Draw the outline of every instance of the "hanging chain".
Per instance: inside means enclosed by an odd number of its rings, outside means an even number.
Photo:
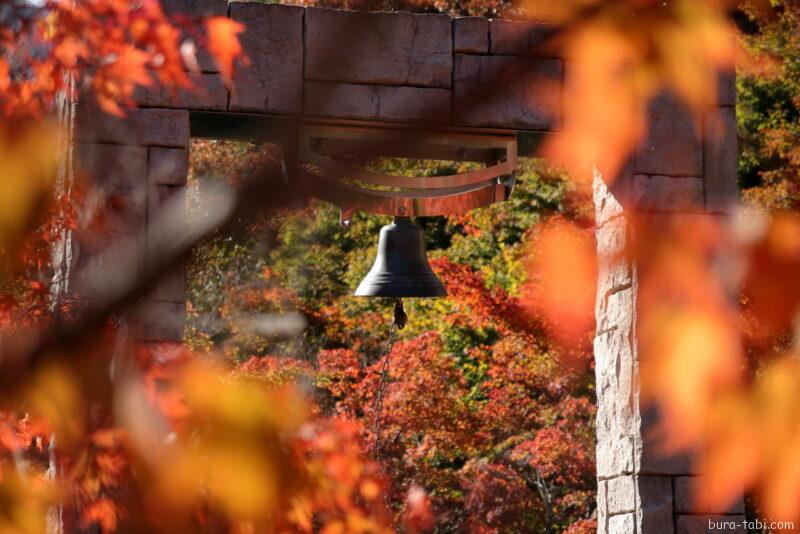
[[[373,409],[373,431],[375,438],[375,459],[381,467],[382,452],[381,437],[382,409],[383,401],[386,389],[388,383],[391,351],[396,337],[397,330],[403,329],[406,323],[407,317],[403,308],[401,298],[396,298],[395,303],[393,321],[391,325],[383,354],[383,361]],[[385,491],[385,498],[387,506],[389,505],[389,494]]]

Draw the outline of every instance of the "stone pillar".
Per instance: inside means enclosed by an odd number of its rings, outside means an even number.
[[[598,533],[686,534],[709,531],[708,521],[719,517],[742,524],[744,509],[741,499],[731,510],[696,510],[690,488],[696,473],[689,458],[684,456],[664,458],[657,454],[658,444],[652,442],[651,431],[658,422],[657,410],[640,405],[639,354],[637,339],[637,267],[626,255],[627,246],[634,238],[631,216],[655,218],[664,215],[723,218],[737,202],[736,159],[735,87],[733,76],[721,76],[719,97],[708,107],[701,137],[690,115],[676,99],[666,94],[658,98],[651,105],[649,134],[626,168],[614,180],[605,180],[600,171],[595,171],[594,194],[597,227],[598,277],[596,308],[597,329],[594,344],[598,404],[597,425]],[[742,526],[735,532],[745,532]]]
[[[145,272],[153,244],[158,237],[157,217],[161,207],[170,200],[173,209],[185,209],[185,191],[188,168],[189,114],[186,110],[166,109],[126,109],[124,118],[113,117],[86,105],[79,105],[75,148],[79,171],[90,180],[83,216],[74,248],[74,285],[79,293],[83,287],[90,301],[103,300],[103,289],[134,282]],[[140,341],[180,341],[183,335],[185,296],[183,268],[178,268],[167,274],[139,308],[132,322]]]

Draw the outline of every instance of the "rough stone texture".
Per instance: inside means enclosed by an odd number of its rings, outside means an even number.
[[[615,437],[602,440],[598,437],[598,441],[596,449],[597,467],[597,474],[601,477],[608,477],[623,474],[629,474],[633,472],[634,465],[633,460],[633,438],[629,436]]]
[[[153,223],[159,219],[161,209],[179,210],[185,213],[186,209],[186,186],[161,185],[150,183],[148,198],[148,220],[146,252],[148,262],[155,257],[157,247],[163,247],[164,243],[160,242],[160,229]],[[185,267],[181,265],[162,275],[154,290],[148,296],[149,300],[159,302],[176,302],[181,303],[185,302]]]
[[[139,105],[145,107],[165,107],[189,109],[216,110],[225,110],[227,107],[228,93],[220,76],[216,74],[200,73],[190,73],[189,77],[193,85],[191,90],[174,90],[163,87],[161,84],[155,83],[149,87],[138,88],[135,95],[136,100]]]
[[[745,515],[731,515],[727,516],[711,515],[704,516],[684,515],[677,515],[676,534],[707,534],[711,532],[725,534],[744,534],[746,530],[744,525]]]
[[[595,220],[597,225],[601,226],[613,219],[622,215],[626,206],[629,205],[631,174],[632,165],[628,165],[612,180],[610,185],[606,184],[601,173],[598,169],[594,169],[593,192],[593,197],[596,208],[596,216]]]
[[[226,16],[228,7],[228,0],[162,0],[161,5],[167,15],[187,15],[193,18],[213,16]],[[187,39],[191,39],[196,44],[196,58],[199,66],[203,72],[217,72],[217,67],[212,57],[204,47],[196,39],[194,35],[198,33],[204,37],[204,30],[201,24],[193,28],[191,32],[184,32],[182,38],[182,42]]]
[[[249,66],[237,66],[230,102],[230,110],[253,111],[272,113],[300,113],[302,104],[303,62],[303,23],[304,9],[300,7],[252,2],[230,2],[230,18],[245,24],[246,30],[240,37],[244,52],[250,58]]]
[[[607,526],[608,516],[606,496],[607,493],[605,480],[598,480],[597,485],[597,512],[598,534],[605,534],[607,531]]]
[[[186,184],[189,162],[189,157],[188,150],[184,149],[173,149],[157,147],[152,147],[148,149],[148,184],[179,186]]]
[[[519,56],[540,55],[544,53],[542,49],[543,39],[551,29],[548,25],[539,23],[502,20],[492,20],[490,24],[490,31],[491,53],[498,55],[515,55]],[[549,58],[552,54],[546,54]]]
[[[456,123],[471,126],[492,126],[539,130],[548,129],[559,130],[561,122],[561,102],[562,64],[561,60],[520,58],[508,56],[477,56],[456,54],[454,79],[455,83],[454,90]]]
[[[606,499],[608,510],[610,515],[634,511],[636,504],[636,495],[633,475],[621,476],[607,480],[607,492]]]
[[[306,67],[306,78],[316,80],[395,85],[412,85],[430,87],[450,87],[452,66],[452,29],[450,17],[444,15],[399,13],[374,13],[315,8],[308,8],[305,21]]]
[[[453,20],[454,44],[454,49],[456,52],[475,53],[484,54],[489,52],[489,28],[490,24],[487,19],[480,17],[462,17]]]
[[[185,321],[185,302],[144,302],[139,307],[134,318],[137,332],[137,340],[145,342],[177,342],[182,341]]]
[[[90,285],[96,282],[99,288],[103,282],[111,284],[112,280],[94,280],[95,275],[122,276],[132,273],[122,271],[126,268],[134,269],[134,275],[141,273],[144,261],[144,243],[141,236],[146,220],[147,188],[146,180],[147,170],[147,149],[143,147],[87,144],[80,143],[74,146],[78,172],[89,177],[94,186],[84,208],[103,212],[101,217],[90,217],[100,222],[77,229],[75,233],[75,268],[86,280],[75,279],[78,290],[84,282]],[[117,247],[112,255],[108,253],[111,246]]]
[[[631,187],[631,203],[639,211],[696,212],[702,211],[704,204],[704,186],[702,178],[641,175],[637,174],[633,176]]]
[[[610,516],[608,522],[608,534],[630,534],[634,533],[634,513],[628,513],[626,514]]]
[[[650,104],[648,116],[648,134],[638,151],[635,158],[634,173],[673,176],[702,176],[702,144],[697,131],[698,127],[686,107],[676,98],[667,93],[654,99]]]
[[[305,88],[305,114],[310,115],[345,118],[399,121],[409,121],[429,123],[446,123],[450,122],[451,100],[451,92],[447,89],[346,84],[321,82],[307,82]]]
[[[77,117],[76,134],[78,141],[87,142],[113,143],[123,145],[146,146],[187,147],[189,142],[189,111],[176,109],[142,109],[128,108],[124,109],[125,117],[118,117],[107,114],[91,106],[79,106]]]
[[[638,502],[641,503],[636,512],[636,519],[638,532],[649,534],[674,533],[673,512],[672,479],[668,476],[635,476],[636,490],[638,494]]]
[[[103,224],[97,226],[97,231],[105,231],[109,240],[134,233],[144,225],[146,205],[147,147],[87,144],[76,144],[76,155],[80,172],[89,176],[96,189],[89,194],[101,196],[90,200],[100,209],[104,210]]]
[[[704,129],[705,137],[703,158],[705,189],[705,209],[712,212],[730,212],[735,208],[739,198],[737,183],[737,128],[734,108],[725,107],[709,110],[704,117]]]
[[[677,513],[692,514],[744,514],[744,504],[743,499],[737,499],[731,506],[726,509],[718,508],[701,507],[698,501],[696,490],[698,485],[702,486],[702,476],[689,477],[683,476],[674,477],[673,485],[674,489],[675,509]]]

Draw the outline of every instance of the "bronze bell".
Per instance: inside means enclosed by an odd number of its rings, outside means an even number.
[[[422,228],[412,223],[409,217],[395,217],[392,224],[384,226],[380,232],[377,255],[374,265],[355,291],[354,296],[372,296],[402,298],[407,297],[439,297],[448,295],[445,288],[429,265],[427,259]]]

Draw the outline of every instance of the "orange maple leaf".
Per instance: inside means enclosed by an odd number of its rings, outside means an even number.
[[[212,17],[205,22],[208,36],[208,50],[212,54],[226,84],[230,84],[233,72],[233,61],[240,56],[245,65],[250,62],[244,55],[237,35],[245,30],[245,25],[224,17]]]

